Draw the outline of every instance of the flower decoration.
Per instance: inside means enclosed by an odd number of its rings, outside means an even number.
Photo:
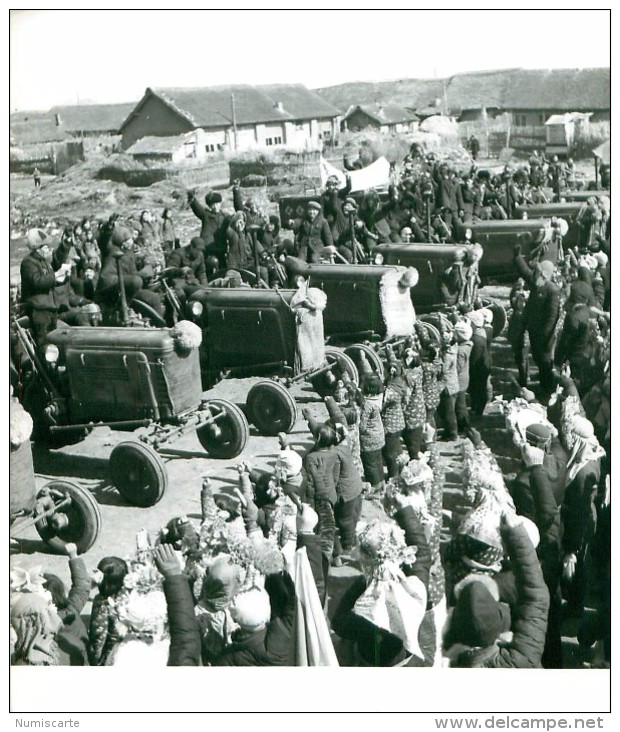
[[[411,565],[415,563],[417,548],[406,544],[404,531],[394,523],[382,521],[377,519],[366,526],[358,536],[359,551],[363,560],[371,564],[375,573],[382,574],[389,564],[398,566],[402,564]]]

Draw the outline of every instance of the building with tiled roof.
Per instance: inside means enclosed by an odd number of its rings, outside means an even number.
[[[416,131],[418,119],[415,113],[396,103],[378,103],[373,104],[360,104],[351,106],[344,115],[343,124],[347,130],[353,132],[369,129],[374,129],[386,133],[399,133]]]
[[[336,134],[339,110],[300,84],[259,86],[238,85],[200,88],[148,88],[139,103],[134,107],[121,126],[123,148],[127,149],[143,137],[163,137],[174,136],[200,129],[205,133],[199,137],[207,153],[223,150],[240,150],[268,146],[286,146],[300,148],[315,148]]]

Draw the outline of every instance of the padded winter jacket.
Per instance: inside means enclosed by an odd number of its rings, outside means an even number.
[[[507,545],[516,584],[517,598],[516,612],[512,616],[512,625],[513,637],[511,642],[504,646],[493,645],[486,648],[463,651],[452,665],[456,667],[513,668],[541,668],[541,660],[545,642],[549,604],[549,594],[536,552],[523,526],[502,527],[502,535]]]

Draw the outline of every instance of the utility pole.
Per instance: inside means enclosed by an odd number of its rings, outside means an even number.
[[[232,119],[233,129],[234,143],[234,147],[236,151],[238,147],[237,127],[236,122],[235,101],[234,97],[234,93],[231,93],[231,99]]]

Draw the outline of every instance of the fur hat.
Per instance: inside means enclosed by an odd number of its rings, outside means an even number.
[[[133,234],[131,230],[127,227],[117,223],[114,227],[111,237],[111,243],[116,246],[121,246],[126,241],[133,238]]]
[[[205,198],[206,203],[211,206],[215,203],[221,203],[222,201],[222,195],[216,192],[210,192]]]
[[[511,623],[510,611],[507,605],[500,603],[493,595],[485,583],[480,581],[475,575],[473,580],[468,582],[461,590],[449,623],[449,627],[444,642],[446,648],[458,643],[473,647],[488,647],[496,641],[500,634],[509,630]]]
[[[258,628],[269,621],[271,614],[271,606],[269,596],[265,591],[253,586],[251,589],[237,594],[232,603],[230,608],[233,619],[238,623],[241,628],[250,630]]]
[[[31,251],[35,251],[46,245],[51,245],[51,239],[43,230],[34,228],[28,231],[26,236],[28,249]]]
[[[551,429],[543,424],[535,423],[537,424],[530,424],[525,431],[525,436],[528,443],[536,447],[543,447],[548,443],[552,435]]]
[[[471,323],[467,320],[460,320],[455,324],[454,328],[454,332],[457,338],[462,342],[470,340],[473,334],[473,328]]]
[[[416,268],[412,267],[408,267],[404,273],[403,273],[398,282],[398,285],[403,288],[411,288],[415,286],[418,282],[419,278],[419,274]]]

